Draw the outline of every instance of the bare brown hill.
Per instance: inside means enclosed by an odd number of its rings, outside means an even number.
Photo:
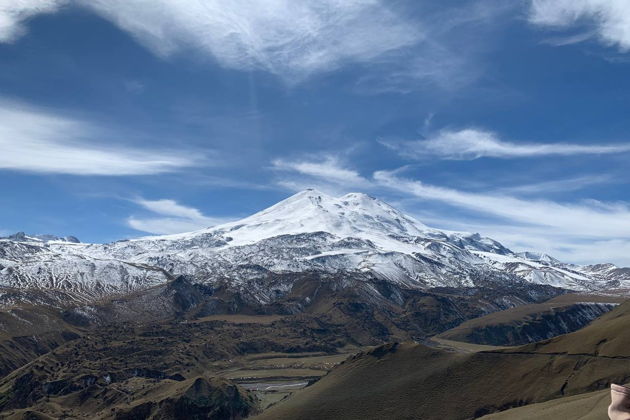
[[[260,419],[336,418],[353,419],[397,418],[404,419],[470,419],[516,407],[572,396],[579,400],[582,394],[607,388],[611,382],[626,383],[630,378],[630,303],[624,303],[582,330],[542,342],[509,349],[465,354],[430,348],[419,344],[405,344],[384,346],[358,356],[339,366],[318,382],[260,415]]]
[[[545,402],[512,409],[482,417],[481,420],[589,420],[609,420],[607,413],[607,409],[610,402],[610,394],[609,390],[604,390],[568,397],[560,398]]]

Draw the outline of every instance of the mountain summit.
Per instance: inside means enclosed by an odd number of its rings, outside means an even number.
[[[188,275],[194,282],[212,285],[221,284],[250,293],[261,302],[272,302],[275,296],[286,294],[292,287],[292,274],[319,273],[332,276],[345,275],[362,278],[366,281],[384,281],[402,287],[417,289],[440,287],[471,287],[490,284],[528,283],[548,285],[573,290],[596,290],[630,287],[629,271],[611,265],[579,266],[563,263],[539,252],[515,253],[496,241],[478,234],[444,231],[433,229],[377,199],[363,193],[350,193],[337,198],[309,188],[241,220],[198,231],[173,235],[148,237],[105,244],[87,244],[69,241],[46,241],[25,235],[0,239],[0,286],[63,290],[90,297],[127,292],[161,284],[178,275]],[[283,275],[283,284],[275,284],[270,278]]]
[[[362,193],[352,193],[336,198],[312,189],[300,192],[286,199],[267,209],[236,223],[248,226],[253,231],[260,229],[260,234],[266,237],[277,236],[273,233],[288,234],[294,234],[320,231],[334,233],[339,236],[346,237],[358,237],[375,238],[381,236],[385,237],[393,235],[422,235],[428,229],[423,224],[416,220],[403,214],[387,204],[381,201]]]
[[[334,197],[313,189],[306,189],[268,208],[243,219],[200,231],[185,234],[164,236],[163,238],[182,239],[204,233],[220,232],[228,234],[231,239],[230,246],[251,244],[261,240],[283,235],[293,235],[320,232],[326,232],[342,238],[359,238],[372,241],[385,247],[392,246],[391,236],[420,236],[436,232],[415,219],[406,215],[380,200],[363,193],[350,193],[340,197]]]

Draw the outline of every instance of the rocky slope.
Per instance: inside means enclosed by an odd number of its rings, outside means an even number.
[[[439,335],[440,338],[483,345],[506,346],[516,346],[543,340],[579,330],[600,316],[615,308],[618,303],[602,302],[579,302],[563,304],[554,304],[553,301],[539,304],[525,305],[473,319]]]

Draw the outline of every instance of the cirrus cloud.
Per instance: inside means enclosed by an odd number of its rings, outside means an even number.
[[[625,0],[531,0],[531,5],[529,17],[530,22],[536,25],[553,28],[565,29],[582,22],[590,22],[595,28],[594,34],[606,45],[615,45],[622,51],[626,52],[630,50],[630,3]],[[571,37],[580,41],[585,39],[585,34]]]
[[[154,0],[148,8],[144,0],[18,0],[0,5],[0,42],[11,42],[25,32],[24,21],[37,14],[55,12],[63,5],[83,7],[95,12],[129,33],[140,43],[159,56],[166,57],[183,50],[196,50],[212,57],[225,67],[240,70],[261,69],[280,76],[289,81],[298,81],[314,73],[336,69],[347,62],[367,62],[386,53],[417,44],[425,37],[417,22],[409,22],[382,0],[349,1],[329,0],[234,0],[227,2],[219,0],[190,0],[186,1]]]
[[[484,50],[491,44],[491,30],[513,6],[497,0],[467,0],[456,6],[435,8],[430,5],[418,4],[422,13],[411,13],[410,4],[381,0],[233,0],[228,2],[219,0],[154,0],[149,8],[144,0],[16,0],[0,6],[0,42],[13,42],[26,31],[25,21],[39,14],[56,12],[64,6],[86,9],[113,23],[159,57],[175,59],[181,53],[194,53],[196,57],[209,57],[224,68],[245,71],[261,70],[276,75],[290,86],[299,83],[314,75],[329,72],[353,65],[361,70],[354,89],[362,93],[409,92],[424,86],[435,86],[447,91],[462,87],[481,76],[484,66],[478,61]]]
[[[338,158],[333,156],[326,156],[317,160],[295,160],[277,159],[272,162],[272,168],[276,170],[283,171],[296,172],[300,174],[316,178],[324,179],[330,182],[356,186],[365,185],[368,181],[364,178],[356,171],[343,166]]]
[[[593,155],[621,153],[630,152],[630,144],[591,144],[553,143],[512,142],[503,140],[495,133],[490,131],[471,128],[459,130],[442,130],[424,140],[412,141],[380,141],[383,145],[396,151],[405,157],[417,159],[429,156],[438,156],[446,159],[469,160],[485,157],[502,158],[520,158],[550,156]]]
[[[105,176],[148,175],[172,172],[188,167],[197,166],[206,162],[206,158],[196,153],[177,152],[170,150],[155,150],[119,145],[105,145],[108,134],[96,125],[77,119],[9,101],[0,101],[0,170],[6,170],[36,173]]]
[[[397,14],[382,0],[356,1],[320,0],[268,0],[264,1],[234,0],[227,2],[219,0],[193,0],[182,2],[167,0],[155,0],[149,8],[140,0],[87,0],[79,2],[96,11],[130,33],[141,43],[163,57],[185,48],[195,48],[210,54],[226,67],[240,69],[262,69],[291,78],[298,78],[308,74],[334,68],[347,61],[366,61],[387,52],[416,43],[422,36],[420,31]]]
[[[63,5],[67,3],[67,0],[12,0],[10,1],[4,1],[0,2],[0,42],[11,42],[23,35],[27,30],[24,24],[28,19],[42,13],[48,13],[56,11]]]
[[[139,231],[155,234],[173,234],[187,232],[206,228],[233,220],[229,218],[205,216],[201,211],[195,208],[183,205],[174,200],[168,199],[149,200],[142,198],[138,198],[133,201],[142,208],[149,211],[153,215],[146,217],[130,216],[127,220],[127,225],[132,228]]]
[[[384,187],[423,199],[439,201],[454,206],[492,215],[516,223],[551,228],[562,234],[576,237],[606,239],[617,238],[630,238],[630,207],[624,203],[607,203],[591,200],[587,202],[566,204],[547,200],[523,199],[508,195],[470,192],[426,184],[421,181],[399,177],[394,171],[378,171],[374,173],[374,181]]]

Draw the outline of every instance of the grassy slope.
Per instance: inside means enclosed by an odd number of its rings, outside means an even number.
[[[530,420],[534,419],[539,420],[608,420],[607,409],[610,402],[610,390],[603,390],[575,396],[556,399],[547,402],[521,407],[482,417],[481,420]]]
[[[379,418],[466,419],[514,407],[576,395],[575,399],[564,399],[528,408],[534,410],[571,409],[579,410],[592,404],[599,411],[589,418],[598,419],[605,404],[601,401],[589,400],[593,395],[578,395],[605,388],[612,382],[625,383],[630,377],[630,303],[625,303],[582,330],[539,343],[505,350],[464,354],[429,348],[416,344],[404,344],[386,351],[380,348],[344,363],[318,382],[262,414],[259,419],[290,419],[307,418],[330,419],[375,419]]]

